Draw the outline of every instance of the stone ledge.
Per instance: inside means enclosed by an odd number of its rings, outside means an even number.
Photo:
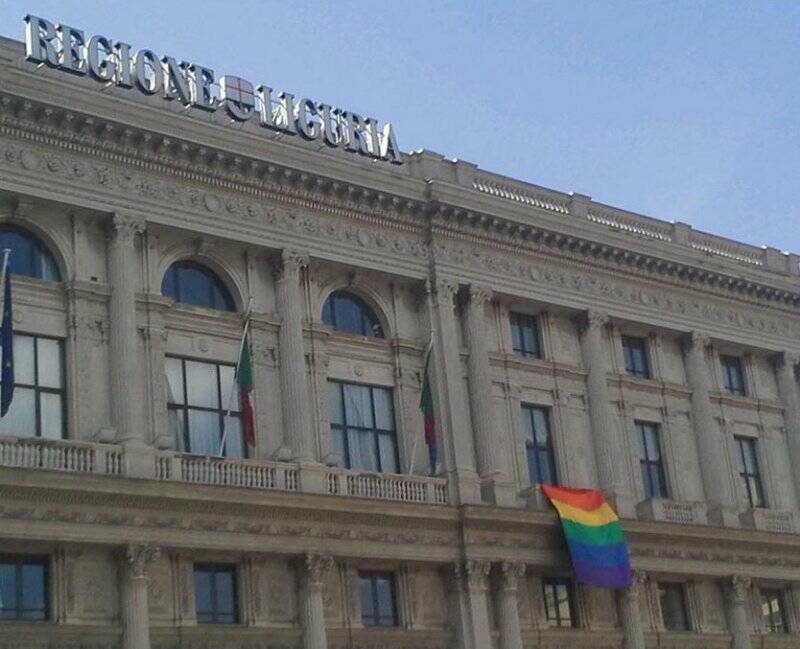
[[[743,527],[772,532],[783,533],[796,533],[798,529],[797,515],[793,512],[789,511],[772,510],[761,508],[752,508],[741,513],[739,517]]]
[[[661,521],[674,523],[704,525],[708,524],[706,503],[696,502],[684,502],[667,499],[653,498],[639,502],[636,506],[637,517],[643,520]]]

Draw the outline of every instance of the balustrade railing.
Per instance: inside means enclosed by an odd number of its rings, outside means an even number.
[[[119,447],[69,441],[34,438],[0,437],[0,466],[41,469],[83,473],[97,473],[111,475],[121,475],[123,471],[123,450]]]
[[[363,473],[333,468],[328,470],[327,481],[328,493],[332,494],[375,499],[422,503],[448,504],[447,482],[442,478],[435,478],[395,474]]]

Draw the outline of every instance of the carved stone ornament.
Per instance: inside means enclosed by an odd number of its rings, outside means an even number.
[[[109,229],[109,235],[112,240],[122,243],[132,243],[138,234],[142,234],[145,230],[145,225],[143,221],[118,213],[114,213],[110,222]]]
[[[281,280],[290,277],[296,277],[301,270],[309,266],[310,260],[308,253],[300,252],[296,250],[284,249],[279,256],[276,256],[273,261],[273,273],[276,280]]]
[[[477,589],[484,590],[488,588],[488,579],[491,568],[491,562],[484,560],[467,560],[464,565],[468,585],[470,589]]]
[[[526,572],[526,565],[521,563],[503,562],[500,566],[501,583],[504,590],[515,591],[517,590],[519,580],[523,578]]]
[[[733,602],[737,604],[744,604],[747,600],[748,594],[751,587],[752,579],[743,575],[733,575],[730,580],[730,592]]]
[[[493,292],[489,287],[478,285],[471,285],[469,289],[469,295],[470,305],[476,307],[481,307],[492,298]]]
[[[695,349],[703,351],[709,347],[711,343],[709,335],[704,332],[696,331],[692,331],[691,333],[684,337],[684,342],[686,350],[689,351]]]
[[[130,571],[130,575],[134,578],[145,578],[148,564],[160,557],[160,549],[153,546],[130,545],[125,548],[124,558]]]
[[[304,564],[309,582],[316,584],[321,584],[324,577],[324,573],[331,569],[334,565],[334,561],[332,557],[328,555],[310,554],[305,555],[304,560]]]
[[[609,323],[609,315],[595,310],[588,310],[579,316],[579,324],[581,335],[591,330],[597,330],[599,331]]]
[[[779,368],[786,367],[793,369],[800,363],[800,353],[796,352],[788,352],[788,351],[778,355],[776,359],[777,363],[776,363]]]

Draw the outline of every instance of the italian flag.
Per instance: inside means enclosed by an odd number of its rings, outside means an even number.
[[[434,475],[436,471],[437,461],[437,445],[436,426],[434,412],[433,396],[430,377],[430,363],[432,355],[433,345],[433,339],[431,338],[425,357],[423,382],[420,403],[420,408],[423,414],[424,419],[425,441],[429,449],[430,474]]]
[[[250,447],[255,447],[255,424],[254,411],[252,403],[253,380],[252,355],[249,330],[245,335],[236,368],[235,377],[238,387],[240,398],[240,404],[242,415],[242,425],[246,442]]]

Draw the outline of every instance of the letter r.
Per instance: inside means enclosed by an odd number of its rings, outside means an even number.
[[[27,15],[24,20],[26,25],[25,31],[26,37],[26,59],[38,63],[45,63],[53,67],[59,67],[59,56],[54,44],[56,37],[56,30],[54,25],[45,19],[30,15]]]

